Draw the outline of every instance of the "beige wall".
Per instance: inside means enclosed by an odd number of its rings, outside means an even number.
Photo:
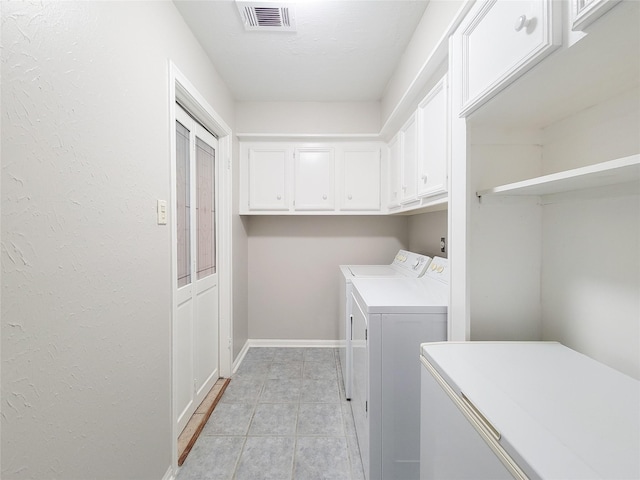
[[[173,61],[232,129],[235,109],[228,91],[171,2],[84,2],[2,3],[2,233],[2,412],[1,451],[2,477],[8,479],[92,478],[161,479],[171,466],[173,446],[171,412],[171,244],[169,227],[156,225],[156,199],[170,199],[169,90],[169,59]]]
[[[440,250],[440,237],[448,237],[448,211],[442,211],[420,214],[409,217],[409,250],[430,256],[448,257],[448,252],[442,253]]]
[[[389,264],[398,249],[408,247],[407,217],[321,216],[273,217],[254,216],[249,221],[249,338],[258,339],[337,340],[338,334],[339,264]]]

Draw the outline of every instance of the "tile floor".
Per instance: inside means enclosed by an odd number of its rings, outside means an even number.
[[[277,348],[255,347],[250,348],[182,467],[178,471],[177,480],[313,480],[317,479],[360,480],[364,478],[350,404],[345,398],[337,349],[331,348]]]

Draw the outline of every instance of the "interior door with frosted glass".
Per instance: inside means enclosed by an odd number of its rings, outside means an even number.
[[[216,234],[216,193],[217,165],[216,158],[217,142],[216,138],[178,106],[176,106],[176,192],[175,207],[176,249],[174,253],[176,260],[176,272],[174,290],[175,314],[174,323],[174,383],[178,432],[182,431],[191,416],[217,379],[219,373],[218,358],[218,288]]]

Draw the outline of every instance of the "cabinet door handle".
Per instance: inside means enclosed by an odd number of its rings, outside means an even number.
[[[324,193],[322,197],[324,201],[325,200],[327,199],[327,195],[325,194]]]
[[[277,195],[277,200],[281,200],[281,198],[282,198],[280,194]]]
[[[531,21],[529,18],[528,20],[526,15],[521,15],[518,19],[515,24],[515,31],[519,31],[523,29],[524,28],[528,27]]]
[[[422,179],[425,184],[427,180],[427,175],[425,174],[424,173],[421,177],[421,179]]]
[[[352,198],[353,198],[351,194],[348,195],[348,200],[352,200]]]

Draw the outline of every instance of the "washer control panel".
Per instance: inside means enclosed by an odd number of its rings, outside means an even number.
[[[413,277],[417,278],[423,275],[431,262],[431,258],[427,256],[403,250],[400,250],[396,255],[392,264],[402,269],[406,273]]]
[[[444,283],[449,284],[449,266],[447,258],[439,257],[435,256],[430,263],[430,264],[425,273],[425,277],[436,279]]]

